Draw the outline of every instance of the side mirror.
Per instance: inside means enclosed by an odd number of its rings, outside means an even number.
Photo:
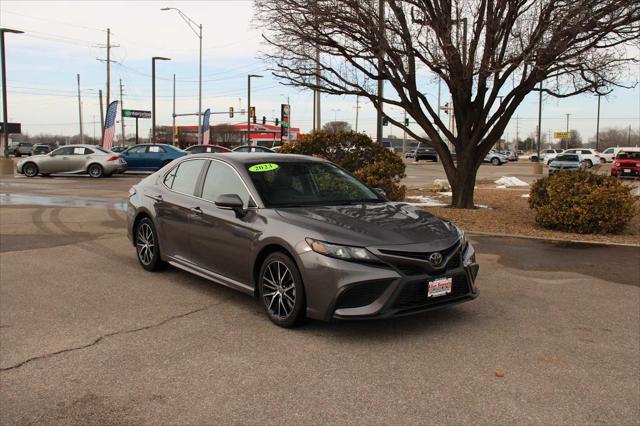
[[[373,188],[373,190],[381,196],[384,197],[386,197],[386,193],[383,189],[379,188]]]
[[[215,205],[220,208],[225,209],[230,209],[235,211],[237,217],[242,217],[246,214],[246,210],[243,207],[243,202],[240,197],[236,194],[221,194],[215,201]]]

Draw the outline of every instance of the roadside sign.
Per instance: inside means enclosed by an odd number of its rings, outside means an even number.
[[[122,109],[122,116],[126,118],[143,118],[147,119],[151,118],[151,111]]]
[[[571,133],[569,132],[554,132],[554,138],[559,139],[567,139],[571,137]]]
[[[21,123],[7,123],[8,125],[8,133],[11,134],[20,134],[21,132]],[[0,133],[4,133],[4,123],[0,121]]]

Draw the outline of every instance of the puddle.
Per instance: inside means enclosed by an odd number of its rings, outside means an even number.
[[[34,205],[43,206],[66,207],[101,208],[107,208],[126,211],[127,205],[126,201],[114,202],[106,201],[102,199],[97,199],[78,197],[56,196],[49,196],[29,194],[0,193],[0,205]]]

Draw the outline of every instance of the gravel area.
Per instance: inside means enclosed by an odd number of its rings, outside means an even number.
[[[475,194],[476,205],[486,206],[471,210],[442,207],[423,207],[428,211],[434,214],[448,219],[459,225],[468,232],[478,232],[496,234],[503,234],[563,240],[584,241],[640,245],[640,201],[636,204],[638,208],[635,216],[625,230],[620,234],[599,235],[570,233],[543,229],[534,222],[535,212],[529,208],[527,198],[522,196],[529,193],[529,188],[516,188],[496,189],[495,183],[479,182]],[[419,195],[433,197],[449,205],[452,197],[439,194],[429,189],[410,189],[407,196],[415,196]]]

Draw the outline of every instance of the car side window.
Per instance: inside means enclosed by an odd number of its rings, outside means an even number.
[[[58,149],[53,152],[54,155],[71,155],[73,152],[74,147],[63,147]]]
[[[602,153],[606,154],[610,154],[613,153],[614,149],[613,148],[609,148],[607,149]]]
[[[128,153],[133,154],[142,153],[146,151],[146,146],[137,146],[131,148],[127,151]]]
[[[248,206],[251,197],[243,182],[234,169],[228,165],[218,161],[212,161],[205,178],[202,196],[203,199],[214,202],[220,195],[227,194],[236,194],[242,199],[244,207]]]
[[[165,179],[165,184],[175,191],[188,195],[194,195],[196,187],[197,180],[204,164],[207,161],[203,159],[197,159],[195,160],[190,160],[184,161],[168,175]],[[167,185],[167,180],[173,172],[174,176],[171,180],[171,185]]]
[[[190,148],[190,152],[195,153],[200,153],[204,152],[203,149],[203,147],[195,147],[191,149]]]
[[[148,148],[147,152],[152,153],[165,153],[166,151],[162,147],[154,145],[150,145],[152,146],[148,146]]]
[[[90,149],[86,148],[84,148],[84,155],[89,155],[94,154],[94,151]]]

